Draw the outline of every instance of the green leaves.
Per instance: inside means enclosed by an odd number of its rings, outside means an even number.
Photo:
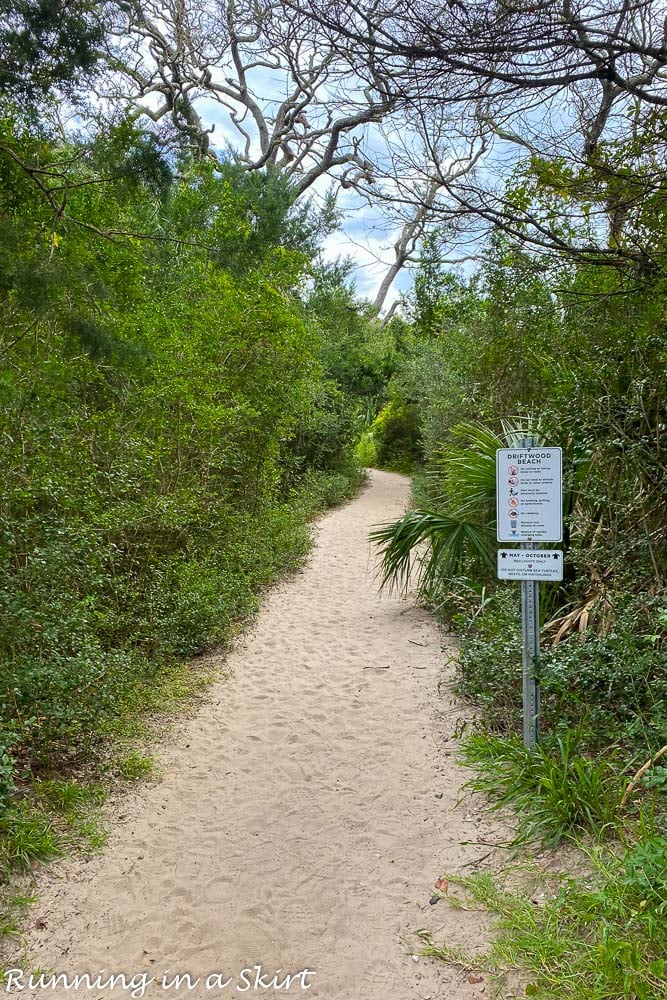
[[[313,321],[296,294],[320,220],[314,210],[294,212],[292,193],[279,178],[249,179],[236,167],[217,174],[208,165],[183,163],[175,180],[155,141],[123,119],[86,141],[50,141],[36,129],[15,130],[9,121],[0,123],[0,227],[4,250],[0,270],[0,389],[3,415],[0,484],[0,803],[13,800],[17,763],[58,765],[66,754],[89,750],[131,695],[174,659],[226,640],[244,616],[254,612],[258,589],[303,558],[308,546],[307,516],[347,496],[359,478],[347,460],[356,414],[345,391],[322,371]],[[297,430],[310,439],[294,477],[286,477],[284,457]],[[314,464],[330,471],[310,477],[299,494],[304,473]]]
[[[585,851],[581,862],[586,874],[576,879],[569,876],[538,871],[534,862],[527,859],[518,890],[515,884],[516,868],[492,875],[486,872],[466,877],[449,873],[450,899],[456,886],[462,888],[461,904],[481,906],[496,916],[496,933],[488,954],[452,954],[451,947],[434,944],[427,937],[424,953],[446,962],[453,959],[468,966],[502,973],[513,973],[526,982],[525,995],[551,1000],[663,1000],[667,997],[664,919],[654,917],[651,906],[623,882],[623,868],[636,852],[632,848],[623,859],[616,846],[613,850],[594,848]]]
[[[495,557],[495,459],[496,449],[503,446],[503,439],[483,425],[471,422],[461,422],[451,429],[449,442],[434,459],[431,474],[431,493],[442,506],[442,511],[411,510],[395,523],[376,528],[369,537],[379,546],[382,560],[380,577],[382,586],[395,586],[403,590],[407,589],[412,569],[416,571],[415,583],[422,594],[430,593],[442,586],[445,581],[463,573],[475,578],[485,576],[493,569]],[[509,422],[506,427],[507,436],[515,434],[516,428]]]
[[[506,445],[503,439],[486,426],[472,422],[460,422],[451,429],[448,443],[434,459],[431,475],[434,479],[434,488],[441,484],[443,501],[460,516],[465,514],[489,520],[495,519],[495,472],[496,450]]]
[[[97,47],[102,37],[102,4],[91,0],[0,0],[0,96],[17,100],[44,97],[52,88],[71,89],[81,82],[80,76],[94,67],[98,57]]]
[[[470,783],[473,788],[491,795],[499,807],[511,805],[519,816],[517,842],[536,840],[555,846],[564,838],[587,833],[600,837],[607,827],[613,827],[619,815],[620,794],[612,755],[595,761],[580,754],[581,733],[573,730],[541,743],[532,756],[518,737],[503,737],[480,733],[473,733],[461,747],[462,760],[477,771],[477,776]]]
[[[370,539],[379,546],[382,556],[380,579],[381,585],[406,590],[410,583],[410,576],[413,569],[417,572],[416,584],[421,592],[428,593],[437,585],[459,572],[466,556],[475,555],[489,568],[493,565],[494,548],[492,532],[486,527],[456,517],[429,511],[413,510],[391,524],[379,527],[371,532]],[[418,551],[422,542],[426,547],[424,554]]]
[[[655,919],[656,928],[667,919],[667,838],[660,836],[653,836],[633,848],[625,857],[623,884],[634,896],[638,910],[646,910]]]

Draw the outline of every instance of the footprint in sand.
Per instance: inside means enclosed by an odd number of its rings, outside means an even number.
[[[224,676],[209,691],[196,716],[179,725],[179,736],[170,742],[162,782],[138,789],[131,824],[114,829],[106,852],[85,865],[69,860],[42,880],[39,904],[26,937],[30,966],[75,974],[102,960],[108,971],[135,973],[145,968],[204,976],[217,970],[237,974],[252,958],[266,969],[315,970],[308,996],[328,1000],[466,1000],[472,993],[456,971],[424,959],[414,962],[405,930],[431,926],[438,939],[464,948],[475,934],[479,946],[486,930],[475,916],[463,923],[455,910],[428,905],[444,848],[464,865],[471,849],[454,846],[471,838],[464,807],[454,805],[464,779],[454,760],[441,754],[431,726],[436,708],[450,711],[436,724],[453,734],[457,716],[437,685],[443,661],[439,631],[427,615],[393,596],[378,594],[367,543],[370,528],[397,515],[408,500],[409,480],[395,474],[372,472],[369,485],[356,500],[319,521],[316,545],[304,570],[267,594],[253,632],[226,658]],[[201,987],[177,994],[200,1000],[214,995]],[[71,1000],[71,990],[50,991],[51,1000]],[[97,1000],[98,994],[78,990],[77,999]],[[447,788],[448,800],[437,800],[431,791]],[[304,995],[300,989],[262,995]],[[474,835],[485,840],[484,819]],[[129,995],[106,990],[104,999]]]

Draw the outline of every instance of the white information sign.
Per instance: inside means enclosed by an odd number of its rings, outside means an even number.
[[[536,550],[500,549],[498,553],[498,578],[506,580],[559,581],[563,579],[563,553],[559,550],[534,549]]]
[[[496,453],[497,522],[497,539],[501,542],[562,542],[562,450],[558,448],[535,448],[499,449]]]

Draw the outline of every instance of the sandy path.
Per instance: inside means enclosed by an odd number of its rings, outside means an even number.
[[[436,688],[442,661],[441,639],[431,617],[410,604],[377,593],[369,563],[368,527],[399,514],[407,501],[408,483],[403,477],[377,472],[360,498],[320,521],[314,551],[306,569],[268,594],[257,624],[226,660],[233,676],[214,685],[196,715],[177,726],[163,754],[163,782],[143,787],[127,800],[128,819],[116,825],[105,853],[86,864],[69,861],[44,879],[27,941],[32,967],[70,973],[108,970],[156,977],[144,996],[306,996],[334,1000],[457,999],[489,995],[488,984],[470,983],[467,974],[412,955],[415,929],[428,926],[441,941],[479,944],[485,933],[481,915],[453,911],[446,902],[428,905],[435,877],[475,861],[490,849],[476,843],[494,838],[493,826],[468,803],[456,804],[463,776],[448,748],[458,711]],[[130,990],[101,988],[23,991],[22,996],[129,997]],[[203,978],[194,989],[165,990],[161,979],[166,970]],[[277,968],[290,973],[312,970],[281,991],[262,987]],[[264,981],[240,977],[241,969],[262,965]],[[205,982],[210,973],[225,973],[221,980]]]

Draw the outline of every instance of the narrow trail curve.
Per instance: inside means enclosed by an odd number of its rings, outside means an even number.
[[[106,852],[87,863],[69,860],[43,879],[27,942],[30,967],[72,974],[108,970],[129,975],[146,970],[154,979],[145,997],[303,996],[334,1000],[452,1000],[489,995],[489,984],[473,982],[467,973],[413,956],[416,928],[430,927],[436,940],[483,948],[488,929],[481,914],[455,911],[445,902],[428,905],[435,877],[481,860],[498,831],[471,801],[458,802],[465,775],[455,761],[450,737],[461,710],[436,688],[443,659],[441,635],[430,616],[410,603],[376,592],[367,537],[370,526],[401,514],[408,496],[409,481],[397,475],[373,471],[369,486],[349,505],[326,516],[318,525],[316,546],[305,569],[267,594],[257,624],[225,660],[232,676],[216,683],[195,715],[177,726],[163,756],[163,781],[143,787],[126,802],[127,819],[115,826]],[[297,979],[288,990],[242,989],[239,971],[257,964],[264,972],[314,970],[307,992]],[[129,989],[25,990],[22,997],[129,997]],[[204,978],[194,989],[165,990],[160,981],[166,971]],[[223,990],[206,988],[205,977],[214,972],[237,978]]]

